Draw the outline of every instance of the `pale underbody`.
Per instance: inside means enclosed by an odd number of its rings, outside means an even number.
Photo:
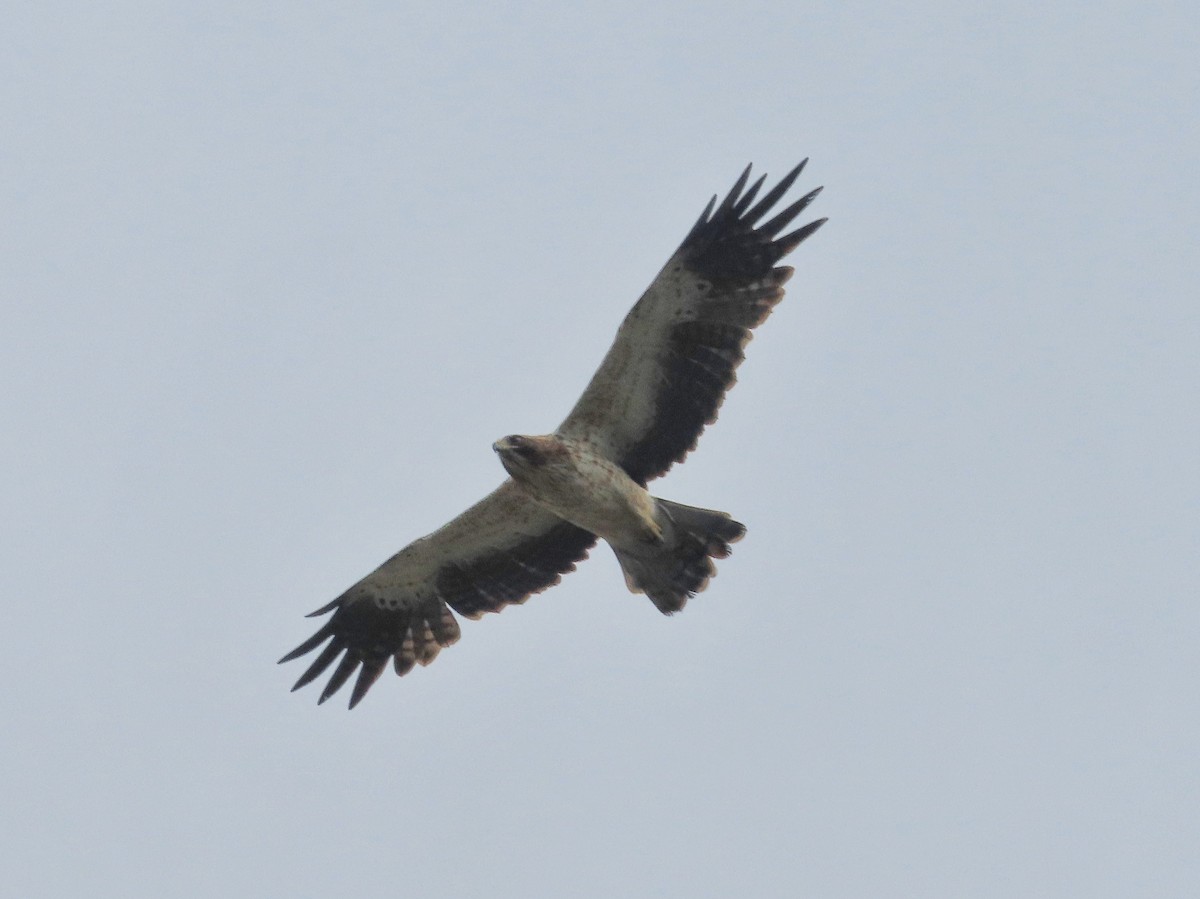
[[[818,193],[814,191],[774,212],[801,171],[803,162],[760,197],[764,177],[750,184],[748,167],[719,206],[714,196],[680,246],[622,322],[614,342],[582,396],[554,432],[544,436],[508,436],[493,445],[510,477],[503,484],[438,530],[412,542],[315,614],[334,613],[319,630],[281,661],[321,650],[295,685],[300,688],[336,665],[319,699],[323,702],[358,672],[350,702],[356,705],[390,662],[400,676],[431,661],[460,636],[455,614],[473,619],[505,608],[558,583],[602,539],[612,547],[630,592],[645,594],[662,614],[674,614],[705,588],[746,528],[726,513],[652,497],[644,486],[684,459],[715,418],[752,334],[782,298],[791,268],[777,264],[823,223],[820,219],[785,234],[790,224]]]
[[[648,491],[630,478],[620,467],[597,453],[586,443],[553,435],[535,437],[506,437],[493,445],[507,471],[522,490],[535,501],[565,520],[597,535],[616,547],[631,547],[639,543],[656,542],[662,540],[662,527],[656,520],[656,502]]]

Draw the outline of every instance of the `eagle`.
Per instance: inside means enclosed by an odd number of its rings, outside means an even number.
[[[801,173],[807,158],[759,198],[765,174],[747,188],[751,167],[745,169],[721,204],[714,195],[683,241],[623,321],[613,343],[580,399],[554,432],[538,436],[509,435],[492,444],[509,477],[498,488],[437,531],[415,540],[309,618],[333,613],[314,635],[279,660],[285,663],[325,646],[292,689],[307,685],[337,663],[317,702],[327,701],[357,672],[348,707],[355,708],[391,661],[397,676],[428,663],[461,636],[456,614],[473,619],[519,602],[560,582],[601,538],[613,548],[631,593],[644,593],[664,615],[677,612],[715,576],[714,560],[726,558],[746,529],[726,513],[688,506],[652,496],[646,485],[689,454],[706,426],[714,422],[753,332],[780,301],[794,269],[777,264],[827,221],[823,217],[781,235],[822,189],[817,187],[767,219]]]

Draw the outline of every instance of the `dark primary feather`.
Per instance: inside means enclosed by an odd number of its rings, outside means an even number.
[[[694,448],[705,426],[713,422],[729,388],[736,382],[735,371],[744,358],[744,349],[753,329],[763,322],[783,296],[783,286],[792,274],[792,268],[775,265],[826,221],[820,219],[777,237],[816,197],[821,188],[809,192],[764,223],[758,223],[783,197],[804,168],[805,159],[751,207],[764,181],[765,175],[743,193],[750,171],[748,166],[722,203],[713,211],[715,196],[643,301],[669,302],[654,294],[659,282],[670,278],[675,265],[700,277],[694,315],[675,320],[666,332],[658,361],[661,369],[652,403],[655,419],[618,449],[618,460],[634,480],[644,483],[662,474]],[[619,430],[623,423],[609,421],[606,426]]]
[[[436,599],[413,608],[387,608],[356,586],[334,602],[334,615],[310,638],[280,660],[282,664],[306,654],[324,643],[329,642],[291,689],[297,690],[321,676],[340,656],[341,660],[319,698],[321,704],[336,693],[361,665],[350,702],[351,709],[360,701],[391,660],[398,675],[406,674],[416,663],[427,664],[434,659],[442,647],[452,645],[459,637],[459,625],[445,604]]]
[[[803,162],[759,199],[765,176],[748,186],[749,166],[719,206],[714,196],[671,260],[626,319],[595,377],[558,432],[594,442],[641,484],[661,474],[691,451],[705,426],[713,421],[743,357],[743,347],[781,298],[792,269],[775,265],[826,221],[822,218],[780,236],[820,191],[815,189],[761,224],[803,170]],[[517,602],[554,584],[586,556],[597,537],[532,506],[510,481],[435,533],[412,544],[314,615],[334,612],[317,632],[280,661],[286,662],[324,647],[292,689],[299,689],[333,668],[319,701],[324,702],[356,675],[349,706],[356,706],[390,661],[398,675],[429,661],[459,638],[459,626],[450,609],[472,618]],[[410,576],[416,563],[421,576]]]
[[[314,680],[339,661],[320,696],[320,704],[332,696],[358,671],[349,706],[354,708],[391,661],[398,676],[408,673],[417,664],[428,665],[442,649],[459,639],[459,626],[447,604],[461,614],[475,619],[485,612],[497,612],[507,604],[518,603],[557,583],[585,557],[597,538],[591,533],[561,521],[543,534],[527,537],[490,553],[466,560],[448,561],[437,571],[435,586],[428,596],[380,596],[369,575],[331,603],[314,612],[313,616],[333,611],[333,616],[310,638],[280,660],[281,664],[304,655],[329,642],[292,688],[296,691]]]

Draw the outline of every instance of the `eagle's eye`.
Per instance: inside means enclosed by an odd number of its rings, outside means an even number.
[[[541,454],[537,446],[533,443],[525,438],[518,435],[512,435],[506,439],[512,452],[523,460],[528,462],[537,463],[541,458]]]

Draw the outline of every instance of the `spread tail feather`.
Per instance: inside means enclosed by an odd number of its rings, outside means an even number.
[[[730,545],[745,535],[745,527],[723,512],[692,507],[656,498],[658,522],[664,534],[661,541],[614,549],[631,593],[645,593],[664,614],[670,614],[683,608],[690,597],[704,590],[716,571],[712,560],[726,558],[730,553]]]

